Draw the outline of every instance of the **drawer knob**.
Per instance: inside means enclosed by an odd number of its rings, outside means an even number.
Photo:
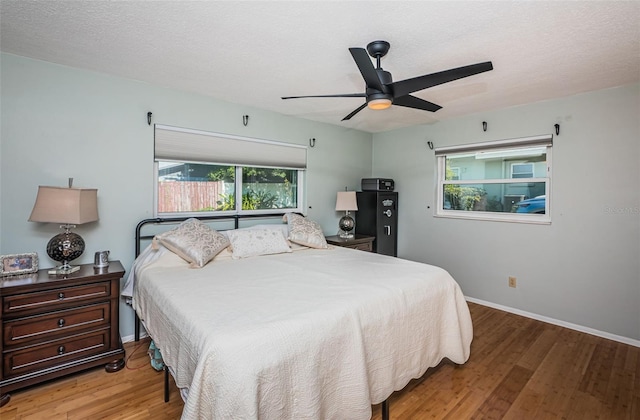
[[[58,320],[58,325],[59,327],[63,327],[65,324],[65,320],[61,318],[61,319]]]
[[[65,297],[65,296],[63,292],[59,292],[58,297],[59,300],[63,300]]]
[[[65,347],[63,346],[59,346],[58,349],[58,354],[60,355],[64,354],[65,350]]]

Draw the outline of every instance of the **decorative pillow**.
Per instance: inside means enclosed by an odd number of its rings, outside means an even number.
[[[322,230],[319,224],[306,218],[305,217],[295,213],[288,213],[283,216],[289,227],[289,234],[288,239],[292,242],[314,248],[329,248]]]
[[[285,239],[288,237],[288,226],[285,222],[281,224],[259,224],[247,227],[243,227],[236,229],[232,229],[220,231],[220,233],[228,237],[228,232],[232,231],[249,230],[264,229],[280,231],[283,235]]]
[[[227,231],[227,235],[231,243],[232,253],[232,257],[236,259],[254,256],[292,252],[287,241],[280,230],[268,229],[243,229],[241,230],[233,230]]]
[[[277,230],[281,232],[285,238],[286,239],[288,235],[288,225],[284,223],[279,223],[281,224],[259,224],[252,226],[244,228],[240,228],[236,230],[249,230],[254,229],[252,230],[260,229]]]
[[[195,218],[191,218],[186,220],[174,229],[155,236],[154,241],[158,241],[167,248],[187,261],[192,268],[201,268],[223,250],[228,247],[230,243],[228,238]]]

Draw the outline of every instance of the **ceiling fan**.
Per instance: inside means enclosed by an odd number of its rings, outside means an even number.
[[[342,121],[348,120],[366,107],[376,110],[389,108],[392,104],[405,107],[434,112],[442,107],[440,106],[409,94],[431,87],[491,70],[493,67],[491,61],[456,68],[403,80],[401,81],[393,82],[391,73],[382,69],[380,61],[387,53],[390,47],[389,42],[378,40],[368,44],[366,50],[362,48],[348,48],[366,84],[366,89],[364,93],[324,95],[290,96],[281,98],[286,99],[332,97],[361,97],[366,98],[366,102],[344,117]],[[369,56],[376,58],[376,67],[374,68]]]

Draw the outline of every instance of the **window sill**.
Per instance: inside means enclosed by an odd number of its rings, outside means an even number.
[[[446,211],[442,211],[434,214],[434,217],[441,218],[446,218],[472,220],[476,220],[513,223],[535,224],[550,225],[552,220],[547,215],[543,215],[508,213],[502,214],[498,213],[494,214],[490,214],[477,212],[464,212],[464,214],[460,214],[460,212]]]

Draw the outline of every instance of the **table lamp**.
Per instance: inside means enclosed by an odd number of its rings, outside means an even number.
[[[97,189],[72,188],[72,177],[69,182],[69,188],[46,186],[39,186],[35,204],[28,220],[34,222],[59,223],[64,232],[55,236],[48,242],[46,250],[50,258],[61,263],[55,270],[56,274],[68,274],[80,269],[69,264],[73,260],[79,257],[84,252],[85,244],[81,236],[71,231],[77,225],[92,222],[98,220],[97,201]]]
[[[350,239],[354,238],[354,234],[351,232],[355,226],[355,222],[349,214],[349,211],[358,211],[356,193],[355,191],[342,191],[337,193],[336,207],[335,211],[345,211],[345,215],[339,220],[339,230],[340,228],[339,236],[344,239]]]

